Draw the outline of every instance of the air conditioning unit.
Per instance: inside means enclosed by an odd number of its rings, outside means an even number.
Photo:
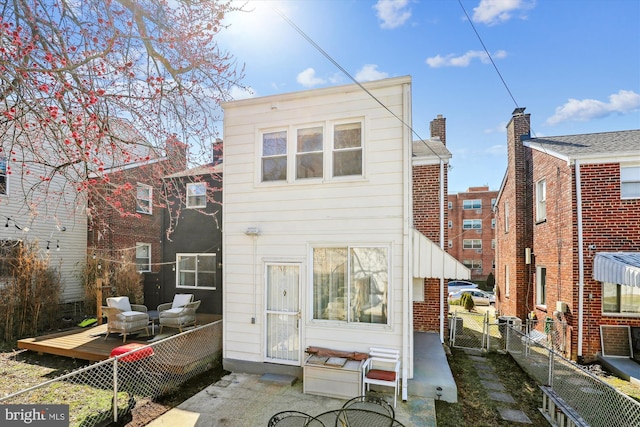
[[[477,215],[478,214],[481,214],[482,212],[483,211],[479,209],[475,211]]]
[[[481,254],[482,253],[482,249],[476,249],[476,253]]]
[[[556,310],[557,312],[566,313],[568,310],[568,306],[566,302],[558,301],[556,303]]]

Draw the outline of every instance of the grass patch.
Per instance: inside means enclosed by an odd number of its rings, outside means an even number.
[[[486,355],[487,362],[494,367],[495,373],[505,387],[505,392],[509,394],[515,399],[515,403],[498,402],[489,398],[489,391],[483,386],[473,361],[461,350],[453,348],[448,360],[458,388],[458,402],[453,404],[442,401],[436,401],[436,414],[438,427],[456,427],[464,425],[483,426],[513,426],[512,422],[503,420],[498,412],[498,408],[505,407],[522,410],[535,425],[548,425],[547,421],[538,410],[542,402],[542,394],[536,384],[519,366],[508,354],[490,353]]]

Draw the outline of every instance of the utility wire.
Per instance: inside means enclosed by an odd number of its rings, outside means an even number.
[[[503,84],[509,95],[513,101],[516,107],[519,108],[518,102],[516,101],[507,84],[500,72],[491,55],[485,45],[477,30],[467,12],[463,5],[461,0],[457,0],[464,13],[468,21],[481,44],[486,54],[490,60],[494,68]]]
[[[443,161],[445,160],[428,145],[417,133],[414,129],[401,118],[391,110],[357,80],[324,50],[309,36],[293,22],[283,13],[279,9],[274,8],[275,12],[293,28],[306,40],[352,81],[356,84],[373,99],[411,131],[411,134],[416,136],[433,154]]]

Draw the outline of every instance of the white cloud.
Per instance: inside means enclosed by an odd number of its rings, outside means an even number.
[[[483,23],[489,25],[493,25],[510,20],[514,13],[519,13],[521,19],[527,19],[526,12],[535,6],[535,0],[481,0],[478,6],[474,8],[473,21]]]
[[[233,86],[230,92],[230,94],[233,100],[238,100],[252,98],[256,96],[256,95],[255,91],[250,87],[245,88],[237,86]]]
[[[467,51],[466,53],[460,56],[456,56],[453,54],[449,54],[445,56],[437,55],[434,57],[427,58],[425,62],[432,68],[436,68],[448,66],[459,67],[468,67],[473,59],[478,59],[483,63],[490,63],[490,57],[483,51]],[[494,59],[501,59],[506,57],[507,53],[503,49],[495,52],[492,56]]]
[[[372,64],[366,64],[356,73],[355,78],[358,82],[362,82],[383,79],[388,77],[388,73],[377,70],[378,65]]]
[[[298,74],[296,79],[298,83],[306,87],[311,87],[323,84],[327,81],[323,79],[318,77],[317,77],[313,68],[308,68]]]
[[[379,0],[374,6],[374,8],[377,12],[377,17],[382,21],[381,28],[388,29],[392,29],[403,25],[411,16],[411,11],[408,7],[409,0]]]
[[[506,133],[506,130],[507,122],[502,122],[493,128],[489,128],[484,130],[485,135],[486,134],[501,133]]]
[[[621,90],[619,92],[609,96],[609,103],[593,99],[586,99],[580,100],[574,99],[570,99],[563,105],[556,108],[554,115],[547,119],[546,124],[553,125],[567,121],[587,121],[593,119],[605,117],[615,113],[624,114],[640,109],[640,94],[631,91]]]
[[[492,145],[492,146],[485,149],[485,153],[492,155],[501,155],[506,154],[507,150],[507,149],[506,145],[502,144],[503,145],[497,144],[496,145]]]

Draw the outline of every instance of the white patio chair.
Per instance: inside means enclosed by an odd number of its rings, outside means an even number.
[[[370,356],[365,362],[362,367],[362,395],[365,395],[370,389],[370,385],[376,385],[394,387],[394,408],[396,407],[397,401],[397,396],[400,390],[400,354],[399,350],[380,348],[370,348]]]
[[[110,297],[106,299],[107,307],[102,308],[103,314],[107,315],[107,332],[105,336],[105,341],[111,333],[121,333],[123,336],[123,343],[126,342],[127,335],[143,329],[148,333],[149,317],[147,313],[147,306],[136,304],[130,304],[128,296]]]

